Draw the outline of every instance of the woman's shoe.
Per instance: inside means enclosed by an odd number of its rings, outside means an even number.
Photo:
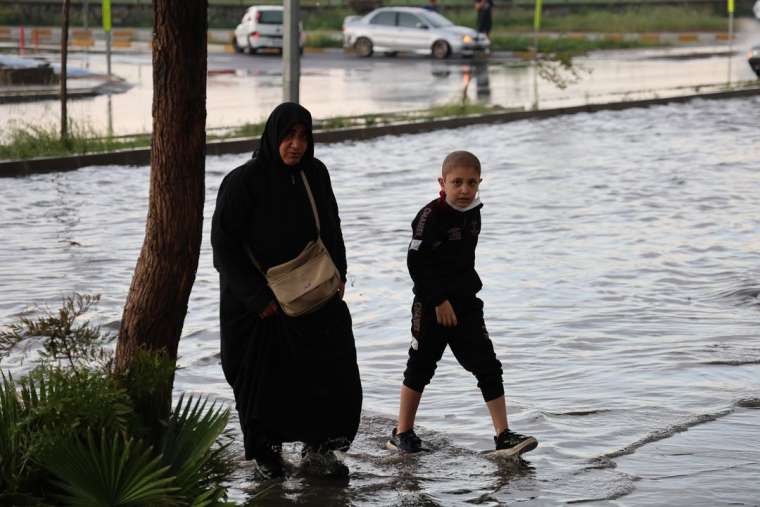
[[[326,444],[318,445],[305,443],[301,453],[301,468],[308,474],[341,479],[349,476],[349,469],[337,455],[335,450],[330,449]]]
[[[268,444],[260,447],[254,453],[254,458],[256,462],[256,473],[263,479],[273,479],[280,478],[285,476],[285,469],[281,454],[281,444]]]

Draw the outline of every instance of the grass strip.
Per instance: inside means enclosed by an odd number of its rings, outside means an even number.
[[[58,127],[51,125],[41,125],[24,124],[11,126],[7,134],[7,141],[0,145],[0,160],[21,160],[44,157],[79,155],[149,147],[151,142],[151,136],[147,134],[113,137],[99,135],[94,129],[80,125],[75,125],[70,128],[70,134],[66,142],[61,141]],[[407,122],[431,120],[446,117],[480,114],[504,110],[498,106],[466,103],[462,104],[446,104],[416,111],[348,116],[341,116],[323,119],[315,119],[314,124],[315,131],[332,130],[344,128],[361,128]],[[263,131],[264,123],[250,123],[231,129],[207,132],[207,141],[217,141],[241,138],[258,138]]]

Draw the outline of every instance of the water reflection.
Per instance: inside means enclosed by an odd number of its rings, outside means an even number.
[[[760,97],[576,115],[319,146],[317,155],[327,163],[340,208],[349,261],[350,301],[365,397],[362,427],[345,461],[353,473],[348,484],[321,484],[298,474],[299,446],[287,450],[295,476],[271,488],[255,482],[248,464],[242,464],[232,494],[234,502],[260,504],[335,503],[368,506],[403,505],[530,504],[551,506],[592,499],[636,505],[703,504],[720,490],[720,503],[756,504],[760,449],[756,436],[760,427],[758,323],[758,241],[759,219],[757,119]],[[383,448],[398,409],[398,389],[408,350],[411,288],[405,264],[411,220],[421,204],[435,197],[440,160],[454,146],[477,152],[484,164],[483,230],[478,247],[478,270],[485,283],[486,318],[495,349],[504,362],[511,424],[515,430],[535,435],[541,441],[525,469],[487,459],[477,452],[492,445],[491,424],[472,379],[446,352],[418,416],[419,434],[433,451],[405,460]],[[148,169],[112,166],[2,180],[0,193],[0,322],[6,323],[32,303],[55,305],[70,290],[104,294],[96,319],[117,324],[144,236],[150,174]],[[213,268],[208,233],[216,192],[223,175],[246,159],[248,154],[206,158],[207,184],[203,247],[180,348],[175,390],[209,394],[232,407],[234,402],[219,365],[218,277]],[[505,81],[498,68],[490,67],[491,97],[515,92],[531,78],[528,66]],[[463,85],[461,66],[452,74],[458,99]],[[539,82],[542,107],[553,93]]]
[[[747,65],[736,65],[725,55],[700,57],[674,63],[672,59],[643,58],[644,52],[613,51],[567,60],[540,60],[536,63],[503,57],[478,60],[431,61],[425,58],[363,59],[334,55],[304,58],[301,99],[317,119],[343,115],[416,110],[440,104],[459,102],[465,97],[510,109],[567,106],[631,99],[673,96],[693,93],[695,85],[705,89],[756,78]],[[276,58],[252,59],[245,55],[211,54],[209,69],[218,73],[209,76],[207,95],[207,128],[223,128],[262,121],[281,99],[281,66]],[[112,96],[110,109],[105,96],[71,102],[69,114],[73,121],[91,126],[94,130],[105,133],[109,128],[108,110],[111,115],[110,127],[115,135],[149,132],[152,127],[152,77],[150,55],[122,55],[114,55],[113,72],[135,85],[125,93]],[[0,105],[0,121],[8,122],[39,118],[41,122],[55,123],[56,117],[51,111],[54,100],[33,103]],[[89,63],[93,72],[104,72],[103,58],[84,59],[74,52],[70,62],[72,67]]]
[[[476,97],[478,101],[486,101],[490,99],[491,93],[489,71],[489,66],[486,60],[476,59],[465,67],[463,71],[464,89],[464,99],[466,99],[471,80],[475,80],[475,85]]]

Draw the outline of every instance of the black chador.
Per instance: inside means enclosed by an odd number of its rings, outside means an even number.
[[[220,275],[221,360],[225,378],[233,388],[245,441],[246,457],[251,460],[255,448],[263,444],[296,441],[318,444],[330,441],[335,448],[347,447],[354,438],[359,424],[362,395],[350,313],[339,295],[313,314],[295,318],[285,316],[281,311],[263,320],[258,315],[275,299],[249,255],[248,248],[263,270],[295,258],[318,233],[300,170],[306,175],[318,208],[322,238],[344,280],[346,276],[346,257],[336,202],[326,166],[315,157],[310,113],[300,106],[288,102],[275,109],[267,122],[258,149],[251,160],[230,172],[221,184],[213,217],[211,236],[214,264]],[[308,149],[297,166],[285,166],[279,153],[279,145],[295,124],[305,125],[308,135]]]

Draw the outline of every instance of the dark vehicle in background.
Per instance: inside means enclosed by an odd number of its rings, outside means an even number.
[[[755,73],[760,79],[760,46],[756,46],[749,50],[748,57],[748,62],[750,66]]]

